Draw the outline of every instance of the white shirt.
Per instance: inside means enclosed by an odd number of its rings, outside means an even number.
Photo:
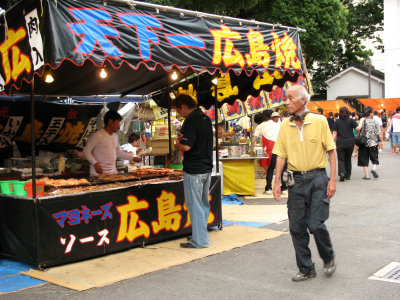
[[[279,132],[280,124],[271,120],[270,120],[263,122],[256,127],[254,134],[257,137],[263,136],[267,139],[275,142],[277,138]]]
[[[383,126],[382,120],[379,116],[375,115],[374,114],[373,118],[378,124],[380,127]]]
[[[396,113],[392,118],[392,122],[393,132],[400,132],[400,114],[398,113]]]
[[[121,150],[122,150],[129,153],[132,152],[132,153],[134,157],[136,156],[138,147],[133,147],[131,143],[126,143],[128,144],[125,144],[121,146]],[[130,160],[124,160],[124,164],[128,164]]]
[[[115,174],[118,172],[116,166],[116,158],[127,159],[133,159],[132,155],[126,153],[121,150],[119,145],[118,136],[114,133],[111,135],[106,132],[103,127],[103,129],[98,130],[90,136],[88,142],[83,151],[86,158],[90,163],[90,175],[98,175],[94,168],[94,164],[98,163],[101,165],[104,174]]]

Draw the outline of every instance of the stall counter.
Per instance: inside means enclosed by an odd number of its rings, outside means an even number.
[[[265,157],[230,157],[228,158],[220,158],[220,161],[222,161],[223,167],[223,195],[237,194],[240,195],[255,195],[255,160],[260,159],[267,158]]]
[[[126,249],[171,239],[190,234],[191,230],[191,224],[184,201],[183,180],[172,180],[163,182],[108,189],[101,191],[95,191],[72,194],[42,197],[35,199],[9,195],[0,195],[0,231],[2,235],[0,243],[0,256],[6,258],[24,262],[39,268],[44,268],[94,257]],[[221,199],[220,180],[220,175],[213,175],[210,188],[210,204],[209,227],[222,225]]]

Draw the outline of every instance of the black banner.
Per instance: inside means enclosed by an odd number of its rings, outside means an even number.
[[[152,184],[76,195],[40,198],[35,207],[30,199],[16,201],[10,196],[0,195],[1,230],[2,234],[0,252],[11,258],[28,262],[34,265],[45,267],[70,262],[101,255],[145,244],[153,243],[182,236],[191,233],[191,225],[187,210],[184,203],[183,182]],[[220,226],[222,222],[220,178],[214,175],[211,182],[209,226]],[[37,209],[37,219],[35,219],[35,209]],[[36,235],[39,239],[36,246]]]
[[[54,152],[62,152],[76,147],[80,148],[84,147],[87,139],[90,134],[97,129],[96,125],[97,117],[103,106],[100,104],[59,104],[42,101],[35,101],[35,130],[36,146],[37,150],[46,150]],[[18,98],[18,100],[6,100],[0,99],[0,150],[12,146],[12,141],[16,141],[17,145],[21,152],[22,156],[31,155],[31,103],[25,99]]]
[[[219,71],[225,74],[230,71],[231,77],[260,75],[265,74],[278,80],[284,75],[286,79],[304,74],[302,53],[297,29],[254,22],[244,22],[221,17],[220,19],[208,18],[201,15],[187,14],[165,9],[150,8],[139,4],[119,3],[90,0],[82,1],[70,0],[48,1],[43,2],[39,0],[17,6],[6,14],[8,30],[6,37],[2,27],[0,31],[0,85],[4,87],[4,94],[29,91],[27,83],[31,81],[34,74],[42,76],[45,68],[51,67],[55,80],[52,84],[44,84],[40,77],[35,83],[35,94],[60,95],[88,95],[118,93],[149,93],[165,87],[173,83],[166,73],[175,70],[187,75],[193,72],[199,73],[205,70],[211,75]],[[99,79],[99,66],[105,66],[108,74],[107,80]],[[272,86],[273,81],[264,83]]]

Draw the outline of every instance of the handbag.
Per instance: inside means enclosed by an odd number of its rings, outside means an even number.
[[[366,136],[366,117],[365,119],[359,136],[357,136],[355,140],[355,144],[358,146],[366,146],[367,144],[367,140],[368,140]]]

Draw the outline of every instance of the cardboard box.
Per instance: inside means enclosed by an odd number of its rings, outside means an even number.
[[[146,143],[146,147],[152,147],[152,153],[155,154],[165,154],[169,153],[169,142],[168,137],[166,138],[156,138],[152,137],[154,138],[149,138],[147,139],[148,143]],[[176,136],[172,136],[171,138],[171,142],[172,150],[173,152],[175,150]]]
[[[156,138],[168,138],[168,125],[155,125],[154,133],[153,137]],[[173,136],[176,132],[176,128],[174,124],[171,124],[171,133]]]

